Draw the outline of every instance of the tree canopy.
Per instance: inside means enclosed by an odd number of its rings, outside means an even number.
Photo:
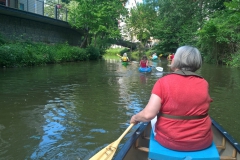
[[[131,9],[129,15],[124,5],[128,0],[79,0],[75,1],[72,1],[68,4],[69,14],[68,22],[74,27],[83,31],[84,37],[81,42],[81,47],[86,47],[90,45],[100,48],[107,48],[111,44],[110,40],[116,39],[120,39],[121,35],[118,26],[118,20],[122,17],[127,17],[126,23],[127,27],[127,31],[130,37],[136,36],[144,46],[151,36],[159,41],[155,48],[161,53],[175,52],[178,47],[184,45],[191,45],[199,48],[205,61],[220,64],[227,64],[233,66],[240,66],[238,59],[240,58],[239,47],[240,49],[240,30],[239,26],[240,20],[240,11],[239,0],[216,0],[212,1],[206,0],[145,0],[144,3],[138,3],[137,6]]]
[[[152,0],[145,0],[145,3],[136,5],[138,7],[131,9],[131,15],[128,20],[129,24],[128,25],[138,37],[144,37],[141,31],[147,31],[148,35],[153,37],[159,40],[158,46],[154,47],[162,53],[171,52],[175,52],[178,47],[184,45],[192,45],[198,47],[201,51],[205,61],[219,64],[220,63],[237,66],[237,63],[233,63],[235,58],[239,56],[240,29],[239,20],[240,17],[239,0],[217,0],[213,1],[205,0]],[[140,38],[143,42],[145,40]]]
[[[68,6],[69,10],[69,23],[74,27],[83,31],[84,33],[84,38],[82,42],[81,47],[85,47],[92,44],[95,46],[103,47],[106,43],[108,39],[112,39],[121,37],[118,27],[118,20],[120,16],[120,15],[124,15],[128,13],[127,12],[126,8],[122,5],[126,2],[124,1],[114,0],[108,1],[110,0],[78,0],[76,1],[71,1]]]

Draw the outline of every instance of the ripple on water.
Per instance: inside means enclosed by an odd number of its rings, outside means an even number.
[[[103,133],[107,133],[107,131],[103,129],[91,129],[90,132],[96,132]]]

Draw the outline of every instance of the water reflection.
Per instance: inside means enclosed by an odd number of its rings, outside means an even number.
[[[68,138],[65,138],[65,135],[75,136],[70,134],[77,130],[81,129],[75,127],[78,117],[82,115],[78,114],[77,116],[75,109],[76,109],[74,96],[71,93],[75,91],[75,89],[79,87],[79,85],[73,84],[73,85],[69,84],[64,86],[58,87],[51,87],[52,92],[57,92],[59,96],[54,98],[55,99],[48,100],[47,104],[44,107],[44,111],[42,115],[45,121],[41,128],[42,128],[42,132],[37,135],[30,136],[32,138],[41,140],[38,146],[29,158],[34,159],[40,159],[43,157],[47,157],[51,159],[58,159],[65,155],[64,149],[72,146],[75,141],[67,141]]]
[[[148,79],[146,74],[142,73],[140,73],[140,79],[141,83],[146,84],[147,83],[147,79]]]

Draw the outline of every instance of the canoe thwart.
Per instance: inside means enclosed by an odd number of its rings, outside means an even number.
[[[149,152],[149,148],[145,147],[138,147],[137,149],[141,151],[148,152]]]
[[[232,156],[222,156],[221,155],[220,160],[236,160],[237,159],[236,156],[237,158],[237,153],[236,149],[233,149]],[[217,147],[217,149],[221,150],[225,150],[226,148],[226,139],[224,136],[222,139],[222,144],[220,145],[215,146]]]
[[[219,149],[226,149],[226,138],[224,137],[223,136],[222,143],[221,145],[220,145],[215,146]]]
[[[232,156],[220,156],[220,160],[237,160],[237,150],[235,149],[233,149]]]
[[[220,160],[238,160],[236,158],[227,156],[222,156],[221,155]]]

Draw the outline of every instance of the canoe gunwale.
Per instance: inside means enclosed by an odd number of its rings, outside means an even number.
[[[135,143],[138,138],[139,138],[146,128],[150,122],[146,122],[148,123],[142,123],[134,132],[131,136],[125,143],[121,149],[114,158],[114,160],[123,160],[128,151],[131,147],[133,143]]]
[[[131,147],[136,141],[144,131],[149,124],[151,122],[146,122],[148,123],[143,123],[139,126],[138,127],[130,137],[125,143],[115,157],[114,160],[123,160],[125,156],[126,156],[128,152]],[[235,148],[238,154],[240,153],[240,144],[229,134],[228,133],[224,128],[213,119],[211,117],[212,124],[216,129],[222,136],[222,137],[226,138],[226,139],[230,144],[233,148]]]
[[[229,142],[237,151],[238,152],[240,153],[240,144],[235,140],[234,139],[229,133],[228,135],[228,132],[220,125],[212,118],[211,117],[212,123],[215,127],[222,135],[222,136],[226,138]]]

